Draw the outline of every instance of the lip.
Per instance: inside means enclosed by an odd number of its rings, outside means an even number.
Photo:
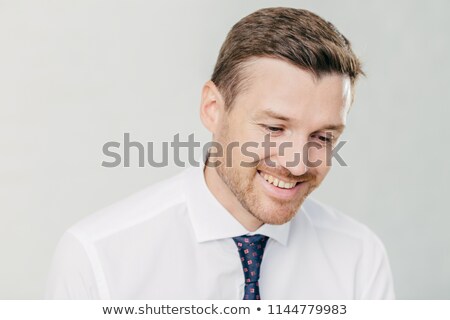
[[[258,171],[257,173],[258,179],[266,191],[269,195],[269,196],[280,199],[289,200],[293,199],[295,196],[299,191],[305,184],[304,182],[300,182],[294,187],[290,189],[286,189],[277,187],[267,181],[262,177],[260,172]]]

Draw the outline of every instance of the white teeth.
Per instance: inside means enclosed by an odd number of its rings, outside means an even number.
[[[277,179],[279,178],[274,178],[273,176],[266,174],[261,174],[266,181],[280,188],[290,189],[294,187],[297,184],[294,182],[291,183],[280,180]]]
[[[273,185],[278,186],[279,181],[278,180],[276,177],[273,182]]]

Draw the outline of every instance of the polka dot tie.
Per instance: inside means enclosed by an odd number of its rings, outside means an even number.
[[[243,300],[260,300],[259,285],[258,281],[260,273],[260,267],[265,247],[267,243],[268,237],[263,235],[257,235],[249,236],[245,235],[233,238],[238,248],[244,273],[245,281],[245,290]]]

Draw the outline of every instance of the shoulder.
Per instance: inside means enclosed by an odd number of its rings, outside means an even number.
[[[181,182],[186,174],[186,170],[174,176],[152,185],[85,217],[70,228],[67,231],[81,240],[83,239],[89,242],[93,242],[127,230],[131,230],[138,225],[147,223],[159,218],[163,215],[170,219],[170,215],[184,212],[185,198],[185,193]]]
[[[351,241],[363,242],[365,243],[370,242],[375,245],[382,246],[381,242],[376,234],[365,225],[340,211],[313,198],[309,197],[305,201],[302,207],[302,212],[306,217],[307,220],[316,231],[321,234],[327,234],[334,238],[345,238]]]
[[[77,298],[81,299],[92,298],[110,299],[109,282],[106,274],[122,269],[128,269],[128,261],[138,261],[143,255],[144,250],[151,250],[151,246],[155,244],[154,239],[162,236],[169,230],[173,229],[174,221],[182,221],[180,225],[185,227],[187,219],[185,200],[185,190],[181,182],[186,172],[183,172],[173,177],[150,186],[84,218],[68,229],[61,238],[58,244],[53,258],[52,267],[47,285],[46,296],[50,298]]]
[[[395,298],[392,275],[386,250],[383,244],[376,234],[363,224],[332,207],[324,204],[312,198],[307,198],[301,208],[302,219],[296,219],[296,227],[307,226],[312,233],[315,240],[317,240],[318,246],[328,258],[327,261],[334,261],[335,270],[344,270],[351,273],[351,278],[354,283],[354,296],[358,299],[391,299]]]

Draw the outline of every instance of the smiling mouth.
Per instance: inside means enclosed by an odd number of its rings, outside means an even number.
[[[293,188],[301,182],[291,182],[280,179],[266,173],[262,172],[258,170],[258,174],[265,180],[269,183],[279,188],[284,189],[291,189]]]

